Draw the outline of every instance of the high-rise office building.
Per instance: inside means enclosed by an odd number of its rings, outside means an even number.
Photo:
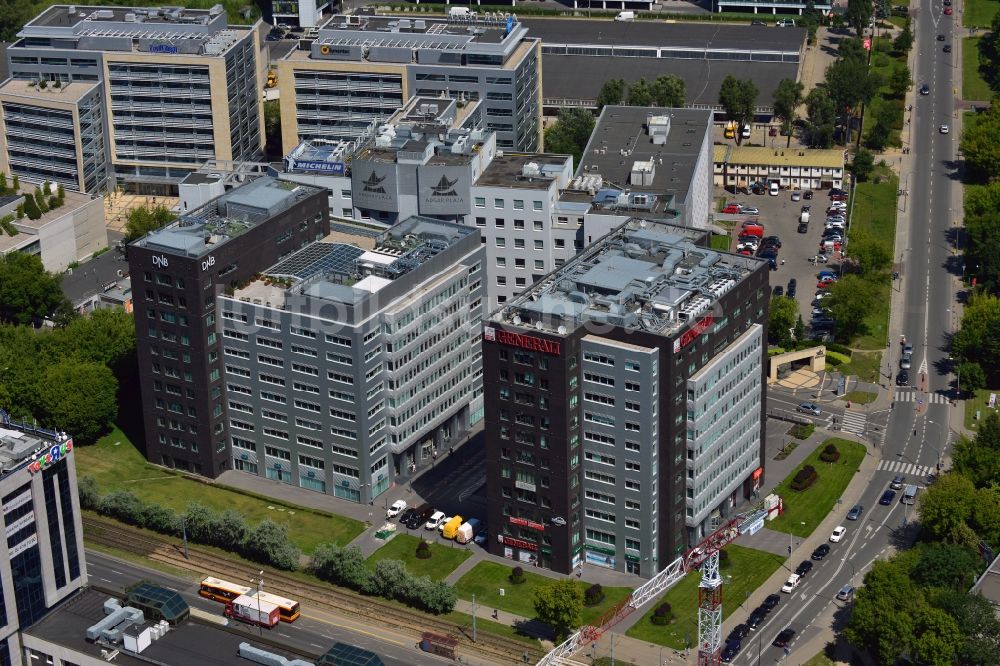
[[[0,409],[0,499],[7,543],[0,551],[0,665],[21,664],[18,631],[38,622],[55,606],[84,586],[87,578],[72,440],[63,433],[43,429],[11,419],[7,413]]]
[[[258,157],[263,145],[263,118],[260,93],[263,62],[257,26],[229,26],[221,4],[208,9],[106,7],[53,5],[26,24],[6,52],[10,77],[0,88],[0,118],[4,139],[0,144],[0,170],[36,180],[50,180],[84,192],[101,192],[116,183],[129,190],[147,194],[175,194],[178,181],[209,159],[248,160]]]
[[[633,219],[583,250],[579,255],[503,306],[484,321],[483,338],[486,413],[487,477],[491,552],[568,573],[585,562],[649,577],[710,531],[741,497],[752,493],[762,480],[764,460],[766,322],[769,295],[767,262],[707,249],[705,232],[659,222]]]
[[[263,177],[229,191],[198,208],[182,214],[178,220],[132,243],[127,250],[134,292],[133,301],[137,333],[137,354],[145,424],[145,454],[149,461],[212,477],[229,468],[230,456],[223,374],[223,349],[216,307],[217,293],[235,288],[262,270],[330,232],[325,189]]]

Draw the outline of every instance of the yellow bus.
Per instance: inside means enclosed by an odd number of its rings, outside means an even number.
[[[252,588],[233,583],[213,577],[207,577],[200,584],[199,594],[204,597],[225,603],[230,602],[234,599],[240,596],[247,595],[252,591]]]
[[[263,602],[275,605],[279,610],[279,617],[281,621],[290,623],[295,621],[300,615],[300,606],[298,602],[273,594],[263,591],[261,591],[247,596],[255,599],[259,598]]]

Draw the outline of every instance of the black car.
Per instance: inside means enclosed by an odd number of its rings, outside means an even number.
[[[938,41],[942,42],[946,40],[946,38],[944,34],[938,34],[937,37],[937,41]]]
[[[813,552],[811,556],[812,560],[820,561],[831,551],[829,544],[824,543],[817,547]]]
[[[788,297],[794,298],[796,294],[797,288],[797,279],[793,278],[789,280],[786,290],[786,293]]]
[[[413,515],[417,513],[415,508],[408,508],[401,514],[398,520],[399,524],[406,524],[408,520],[412,519]]]
[[[415,509],[407,521],[400,521],[409,529],[418,529],[427,522],[435,510],[427,504]]]
[[[776,594],[770,594],[764,601],[760,607],[765,609],[769,612],[775,608],[779,604],[781,599],[780,595]]]
[[[812,199],[814,194],[812,190],[806,190],[803,194],[803,199],[807,200],[811,200]]]
[[[849,193],[843,189],[837,188],[830,188],[829,194],[831,197],[836,196],[845,196]]]
[[[943,48],[943,52],[946,53],[951,53],[952,51],[952,47],[950,44],[946,44]]]
[[[802,222],[804,223],[799,223],[797,230],[798,233],[807,233],[808,231],[808,223]]]
[[[751,23],[752,26],[765,26],[767,25],[764,21],[758,20],[753,20]]]
[[[763,622],[767,615],[767,612],[757,607],[749,616],[747,620],[746,625],[751,631],[755,631],[758,626]]]
[[[734,640],[741,640],[749,634],[750,630],[745,624],[739,624],[732,630],[726,640],[727,643]]]
[[[909,375],[907,370],[900,370],[896,378],[896,384],[899,386],[905,386],[909,385]]]
[[[735,639],[727,642],[722,652],[721,659],[722,663],[730,663],[735,658],[742,646],[741,640]]]
[[[886,490],[882,495],[878,504],[886,506],[891,505],[894,499],[896,493],[892,490]]]
[[[778,297],[783,296],[784,292],[784,288],[780,285],[778,285],[773,288],[773,292],[772,292],[774,297]]]
[[[925,96],[930,94],[930,88],[928,84],[927,83],[923,83],[920,87],[919,91],[921,95],[925,95]]]
[[[795,573],[800,576],[804,576],[810,572],[813,567],[812,561],[807,560],[800,563],[798,567],[796,568]]]
[[[797,632],[789,628],[786,628],[780,632],[773,642],[773,646],[783,648],[787,648]]]
[[[768,236],[763,238],[762,243],[764,246],[769,247],[782,248],[780,237],[776,236]]]

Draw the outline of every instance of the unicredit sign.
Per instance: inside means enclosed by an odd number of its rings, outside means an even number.
[[[486,327],[484,331],[484,339],[502,344],[559,356],[561,352],[561,343],[545,339],[532,336],[524,335],[503,330],[498,330],[491,327]]]

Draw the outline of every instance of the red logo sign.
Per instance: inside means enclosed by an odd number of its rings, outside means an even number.
[[[538,546],[530,542],[501,535],[499,535],[500,542],[504,544],[525,550],[536,551],[538,550]]]
[[[561,352],[561,343],[540,338],[511,332],[502,330],[495,330],[495,332],[487,331],[485,338],[486,340],[495,339],[495,341],[505,345],[514,346],[534,351],[538,351],[558,356]]]
[[[714,315],[709,313],[689,329],[682,334],[680,338],[676,339],[674,345],[674,352],[678,351],[692,342],[710,326],[714,323]]]
[[[525,519],[511,516],[508,521],[512,524],[529,528],[538,531],[544,531],[545,528],[543,524],[535,522]]]

